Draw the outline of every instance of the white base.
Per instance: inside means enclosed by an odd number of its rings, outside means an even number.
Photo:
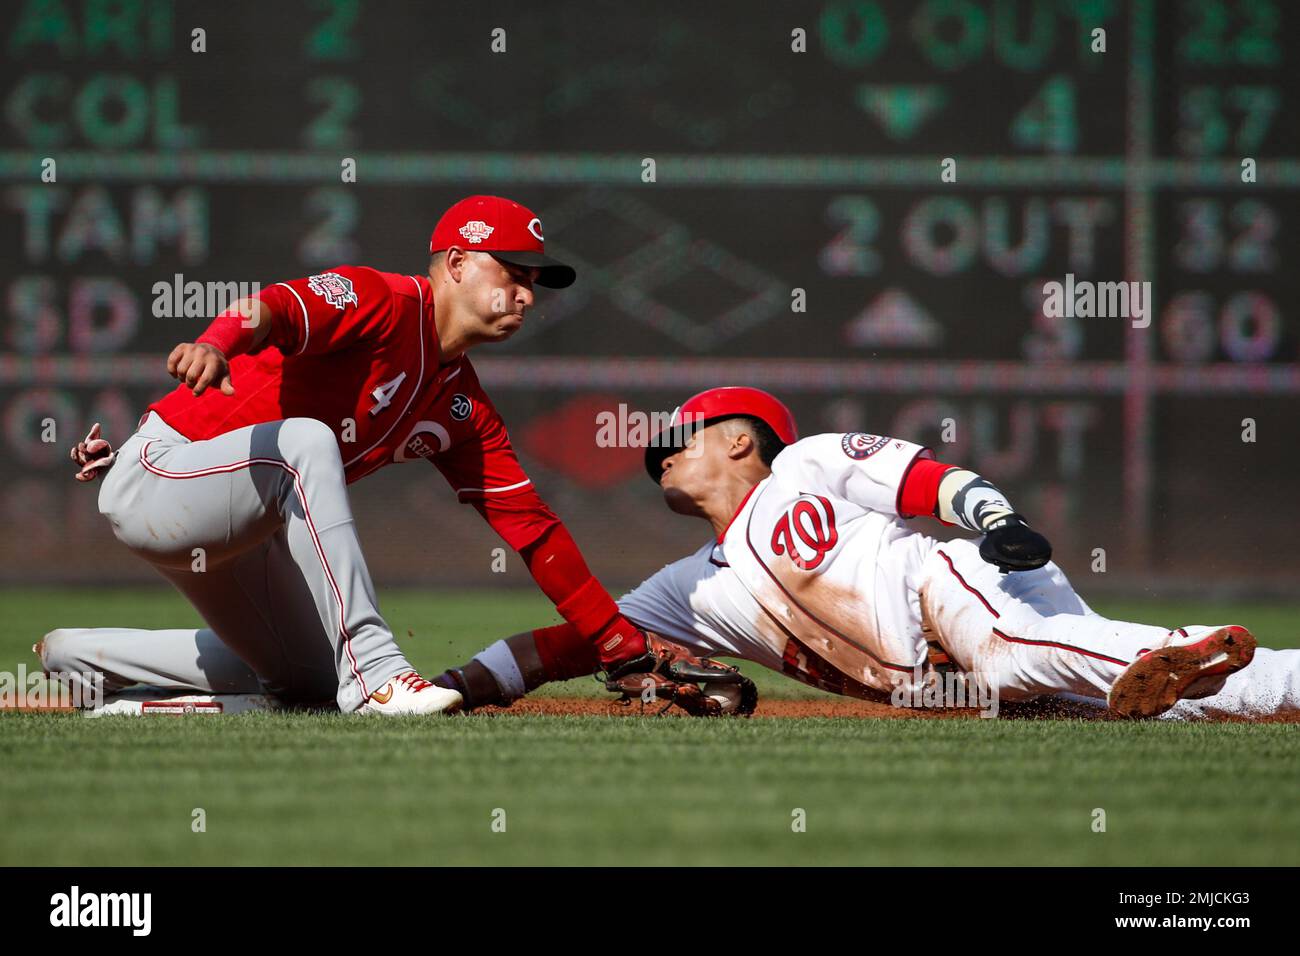
[[[280,705],[273,697],[256,694],[206,694],[200,693],[178,694],[155,688],[139,688],[108,695],[101,707],[82,712],[87,717],[122,715],[131,716],[216,716],[277,710]]]

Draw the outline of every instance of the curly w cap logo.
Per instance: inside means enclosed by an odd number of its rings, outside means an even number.
[[[842,447],[845,454],[849,457],[856,460],[863,460],[885,447],[889,440],[887,436],[876,436],[865,433],[848,433],[842,439]]]
[[[478,244],[490,237],[495,228],[480,220],[473,220],[468,222],[458,230],[461,236],[471,243]]]
[[[351,280],[334,272],[328,272],[308,277],[308,288],[314,293],[325,298],[328,303],[337,308],[342,309],[347,303],[358,304],[358,299]]]

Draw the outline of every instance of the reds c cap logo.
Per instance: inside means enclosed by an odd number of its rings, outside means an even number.
[[[436,422],[423,420],[416,423],[411,429],[403,442],[394,449],[394,461],[399,463],[410,461],[417,457],[429,458],[451,447],[451,439],[446,427]]]
[[[540,241],[544,242],[544,238],[542,229],[542,225],[539,218],[533,217],[526,226],[529,232]]]

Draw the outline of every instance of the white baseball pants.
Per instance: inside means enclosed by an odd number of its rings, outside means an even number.
[[[1005,574],[979,557],[977,541],[955,540],[936,546],[922,567],[920,594],[923,615],[956,665],[996,690],[1002,700],[1015,701],[1039,695],[1064,694],[1103,700],[1114,680],[1143,652],[1166,645],[1175,634],[1165,628],[1108,619],[1092,611],[1053,562],[1038,570]],[[1181,701],[1165,716],[1176,719],[1229,716],[1258,717],[1300,710],[1300,650],[1258,650],[1250,666],[1228,677],[1221,690],[1206,699]]]

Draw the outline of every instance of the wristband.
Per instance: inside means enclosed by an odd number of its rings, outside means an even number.
[[[248,317],[234,311],[228,310],[216,317],[203,334],[197,339],[196,343],[209,344],[223,353],[228,359],[236,355],[248,353],[254,348],[257,329],[257,324],[248,325]]]

